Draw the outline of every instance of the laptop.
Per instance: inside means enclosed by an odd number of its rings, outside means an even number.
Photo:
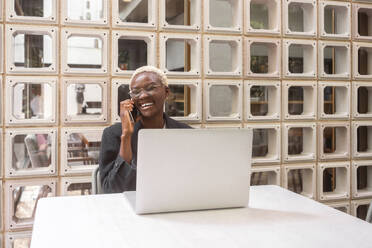
[[[250,181],[252,134],[250,129],[143,129],[139,131],[138,142],[137,167],[137,180],[136,191],[123,192],[137,214],[182,211],[225,208],[248,206]]]

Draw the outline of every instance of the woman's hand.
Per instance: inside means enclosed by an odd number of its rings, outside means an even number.
[[[134,106],[134,101],[130,99],[126,99],[126,100],[120,102],[120,116],[122,127],[122,135],[126,136],[127,135],[131,135],[133,132],[134,128],[134,124],[131,120],[130,116],[129,111],[132,111]]]

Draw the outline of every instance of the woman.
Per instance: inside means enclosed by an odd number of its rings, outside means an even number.
[[[121,122],[106,128],[103,133],[100,153],[99,166],[102,188],[105,193],[114,193],[126,191],[136,190],[136,172],[137,150],[138,131],[143,128],[192,128],[189,126],[179,122],[167,116],[164,112],[164,103],[170,92],[168,87],[166,75],[160,70],[152,66],[144,66],[135,71],[130,81],[130,93],[131,99],[126,99],[120,103],[120,114]],[[131,121],[130,112],[136,107],[139,114],[135,123]]]

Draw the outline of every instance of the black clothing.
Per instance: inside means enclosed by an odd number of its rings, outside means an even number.
[[[125,191],[131,191],[136,190],[136,175],[137,153],[138,131],[143,128],[143,124],[139,121],[134,124],[134,130],[131,138],[132,156],[132,160],[129,165],[119,154],[122,132],[121,123],[117,123],[104,129],[102,137],[100,154],[99,159],[99,167],[101,184],[104,192],[107,193],[117,193]],[[191,128],[190,126],[172,119],[165,114],[164,117],[166,127],[171,129],[178,128]]]

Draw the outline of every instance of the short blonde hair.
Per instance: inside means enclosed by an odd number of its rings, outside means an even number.
[[[160,79],[162,84],[166,86],[168,86],[168,80],[164,72],[161,70],[153,66],[143,66],[139,68],[135,70],[135,71],[132,75],[132,76],[130,80],[130,84],[131,84],[134,78],[141,73],[146,72],[150,72],[154,73],[158,75]]]

